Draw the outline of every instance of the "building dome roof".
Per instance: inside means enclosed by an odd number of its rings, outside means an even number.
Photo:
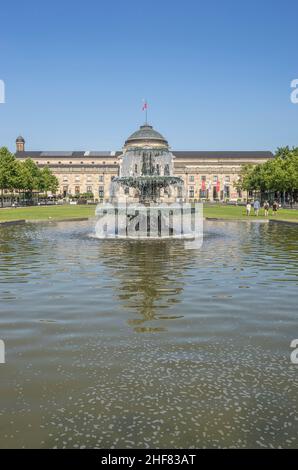
[[[23,137],[22,136],[18,136],[16,140],[16,142],[20,142],[25,143],[25,141]]]
[[[168,146],[167,140],[158,132],[154,130],[152,126],[147,123],[139,127],[141,128],[129,136],[125,143],[125,146],[133,146],[135,145],[140,146],[140,144],[148,145],[153,144],[154,146],[159,145],[164,146]]]

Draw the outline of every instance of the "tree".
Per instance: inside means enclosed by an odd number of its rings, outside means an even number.
[[[31,158],[27,159],[21,163],[20,172],[20,185],[23,190],[29,194],[29,199],[32,199],[32,194],[34,190],[38,190],[40,186],[41,171]]]
[[[4,190],[13,190],[15,186],[17,173],[17,166],[15,158],[13,154],[9,152],[9,151],[5,146],[0,149],[0,178],[1,200],[1,205],[3,208],[3,194]]]
[[[39,183],[39,187],[40,191],[46,192],[50,191],[54,194],[56,192],[59,186],[59,184],[58,180],[53,174],[51,170],[46,166],[41,171]]]

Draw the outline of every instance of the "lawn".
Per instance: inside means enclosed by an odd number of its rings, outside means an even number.
[[[95,205],[68,205],[56,206],[39,206],[16,208],[6,208],[0,209],[0,221],[9,221],[22,219],[31,220],[43,220],[56,219],[54,220],[73,218],[91,217],[95,215]]]
[[[61,206],[38,206],[12,209],[14,208],[0,209],[0,221],[10,221],[23,219],[30,220],[52,220],[92,217],[95,215],[95,210],[96,206],[92,205],[65,205]],[[247,219],[244,206],[229,206],[217,204],[216,205],[206,204],[204,206],[204,217],[227,219]],[[280,220],[289,220],[298,221],[298,210],[280,209],[275,217],[272,216],[272,209],[268,218],[272,218]],[[264,211],[261,209],[259,218],[264,218]],[[256,219],[252,212],[250,219]]]
[[[245,206],[229,206],[218,204],[210,205],[212,204],[205,204],[203,212],[204,212],[204,217],[231,219],[256,219],[253,209],[252,209],[250,218],[246,217],[246,211]],[[281,220],[293,220],[298,221],[298,210],[284,209],[279,209],[274,217],[272,213],[272,209],[270,209],[269,214],[269,218]],[[264,218],[264,210],[260,209],[259,218]]]

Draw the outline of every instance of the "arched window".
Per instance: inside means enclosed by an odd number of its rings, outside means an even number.
[[[139,172],[138,171],[138,166],[136,163],[134,169],[135,173]]]

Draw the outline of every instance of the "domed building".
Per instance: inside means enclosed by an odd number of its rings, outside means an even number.
[[[150,125],[147,123],[139,127],[141,128],[129,136],[124,145],[125,150],[130,147],[147,147],[168,148],[168,143],[165,138]]]
[[[185,199],[189,201],[231,201],[244,200],[247,195],[236,190],[235,183],[238,179],[243,165],[263,163],[274,156],[271,151],[207,151],[171,150],[165,137],[150,125],[146,123],[128,137],[125,142],[122,151],[101,150],[97,151],[89,150],[50,151],[44,150],[33,151],[25,150],[25,139],[20,135],[16,140],[16,158],[20,160],[31,158],[41,167],[48,166],[59,180],[59,190],[57,195],[64,197],[74,197],[84,193],[93,194],[95,200],[109,200],[112,181],[116,178],[133,178],[154,175],[160,177],[169,176],[181,178],[183,182]]]

